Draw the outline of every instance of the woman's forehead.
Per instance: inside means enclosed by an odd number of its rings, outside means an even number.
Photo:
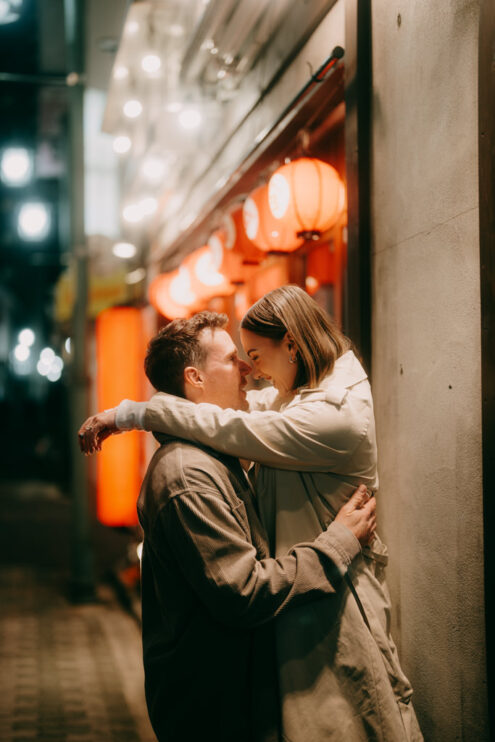
[[[241,329],[240,333],[242,346],[246,354],[248,355],[253,352],[261,352],[266,351],[272,354],[278,351],[281,346],[281,341],[259,335],[247,330]]]

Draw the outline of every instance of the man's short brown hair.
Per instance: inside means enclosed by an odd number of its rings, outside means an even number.
[[[159,331],[149,342],[145,359],[144,366],[147,377],[156,390],[184,397],[184,369],[188,366],[201,367],[205,360],[206,355],[205,350],[199,339],[200,333],[205,329],[224,329],[229,321],[226,315],[207,311],[203,311],[186,320],[178,319],[171,322]]]

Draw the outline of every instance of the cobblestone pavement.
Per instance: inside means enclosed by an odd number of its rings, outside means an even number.
[[[157,742],[148,720],[144,696],[140,629],[136,617],[125,611],[110,586],[101,578],[116,562],[126,543],[119,535],[107,532],[101,527],[95,532],[95,556],[97,563],[97,601],[91,604],[75,605],[69,602],[67,565],[70,552],[70,509],[68,503],[55,489],[33,485],[20,487],[0,486],[0,742]]]
[[[100,742],[152,742],[155,738],[148,723],[143,690],[143,677],[139,628],[134,618],[124,613],[109,590],[99,589],[99,603],[74,606],[67,602],[52,575],[24,567],[2,569],[0,577],[0,741],[5,742]]]

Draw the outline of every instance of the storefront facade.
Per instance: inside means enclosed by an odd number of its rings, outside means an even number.
[[[486,2],[443,0],[434,4],[316,0],[300,4],[284,21],[282,13],[255,62],[247,34],[243,48],[252,65],[219,110],[210,110],[213,139],[199,133],[188,147],[196,162],[171,164],[183,174],[155,195],[159,207],[145,231],[127,223],[127,237],[151,245],[145,263],[147,274],[140,298],[152,299],[145,286],[185,266],[190,256],[225,228],[225,219],[287,160],[308,156],[333,165],[346,189],[346,199],[335,222],[315,240],[307,240],[292,251],[265,250],[245,263],[246,280],[231,281],[235,288],[202,304],[229,313],[233,332],[245,306],[279,282],[298,282],[334,313],[357,346],[371,375],[379,443],[381,486],[379,496],[380,530],[390,550],[389,580],[394,607],[393,630],[404,666],[415,687],[415,704],[426,740],[488,740],[484,569],[490,575],[491,554],[484,544],[484,532],[483,445],[487,451],[487,402],[482,400],[481,377],[489,378],[488,337],[481,338],[483,284],[480,280],[480,246],[485,238],[479,195],[478,106],[484,99],[478,89],[486,63],[478,56],[493,19]],[[157,118],[150,116],[144,129],[135,129],[135,163],[129,160],[124,181],[149,152],[163,154],[167,144]],[[119,135],[119,87],[113,80],[105,120],[106,131]],[[199,48],[211,52],[205,21],[215,28],[214,6],[196,28]],[[168,3],[134,3],[125,25],[156,11]],[[218,44],[225,63],[216,70],[219,82],[228,78],[235,54]],[[114,70],[124,65],[129,42],[125,27]],[[188,65],[189,84],[198,74],[191,50],[180,58]],[[203,82],[212,69],[205,61],[201,71]]]

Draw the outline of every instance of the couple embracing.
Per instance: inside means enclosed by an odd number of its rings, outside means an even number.
[[[390,632],[390,605],[385,579],[386,549],[375,532],[376,446],[372,397],[367,377],[348,340],[316,302],[297,286],[285,286],[264,296],[248,311],[241,323],[241,342],[250,363],[243,362],[225,328],[227,316],[206,312],[168,324],[150,341],[145,361],[146,374],[158,393],[146,404],[124,400],[118,407],[88,419],[80,430],[81,448],[88,454],[98,449],[109,434],[135,428],[154,431],[161,443],[149,466],[138,501],[139,519],[144,532],[142,567],[143,639],[146,699],[153,727],[160,742],[278,742],[422,742],[411,699],[412,689],[401,668]],[[245,391],[248,373],[271,382],[265,389]]]

